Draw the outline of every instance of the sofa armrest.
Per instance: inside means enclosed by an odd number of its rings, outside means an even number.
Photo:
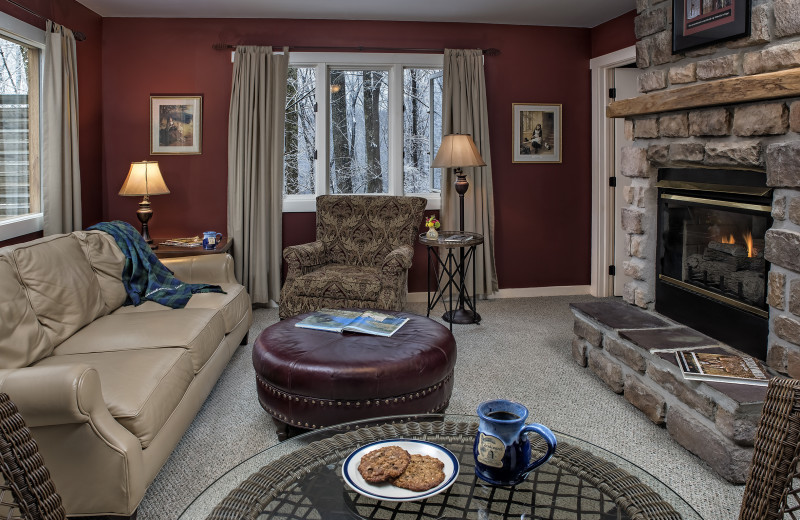
[[[233,258],[227,253],[168,258],[161,260],[164,265],[169,268],[180,281],[187,283],[205,283],[209,284],[230,283],[238,283],[235,277]]]
[[[314,242],[286,247],[283,251],[283,257],[288,266],[287,279],[288,280],[305,273],[314,268],[327,263],[325,259],[325,246],[320,240]]]
[[[85,364],[39,366],[0,370],[0,391],[7,393],[16,406],[36,442],[68,511],[79,516],[89,513],[109,512],[131,515],[146,490],[148,469],[144,458],[140,440],[112,417],[103,398],[99,374],[95,369]]]
[[[89,423],[92,414],[106,414],[110,416],[101,391],[99,375],[96,370],[85,364],[32,367],[0,370],[0,391],[7,393],[20,411],[29,427],[36,427],[63,424]]]
[[[381,273],[384,277],[388,276],[393,277],[398,275],[411,267],[414,253],[413,247],[409,245],[404,245],[389,252],[384,259],[381,268]]]

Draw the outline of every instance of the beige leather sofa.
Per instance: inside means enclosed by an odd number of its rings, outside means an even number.
[[[29,425],[69,515],[133,515],[145,492],[195,416],[252,323],[250,297],[234,277],[231,257],[222,254],[179,258],[164,262],[183,283],[219,283],[227,293],[194,294],[185,309],[171,309],[149,301],[137,307],[122,305],[127,297],[120,277],[125,258],[110,235],[97,231],[57,235],[0,249],[0,391],[8,393]]]

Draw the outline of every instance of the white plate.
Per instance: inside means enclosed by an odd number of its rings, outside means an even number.
[[[344,479],[348,486],[358,493],[369,498],[386,501],[410,501],[419,500],[433,496],[449,488],[456,480],[459,470],[459,464],[457,458],[447,449],[439,445],[422,440],[402,439],[392,439],[370,443],[356,450],[345,459],[342,470]],[[372,484],[365,481],[357,469],[364,454],[388,445],[400,446],[410,454],[428,455],[438,459],[444,463],[443,471],[445,475],[444,481],[434,488],[420,492],[412,491],[394,486],[390,483]]]

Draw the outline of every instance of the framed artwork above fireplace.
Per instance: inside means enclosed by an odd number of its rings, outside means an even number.
[[[705,46],[718,42],[750,35],[751,0],[673,0],[673,54],[697,47]]]

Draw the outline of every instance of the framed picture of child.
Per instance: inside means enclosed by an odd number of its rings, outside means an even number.
[[[512,162],[517,163],[561,163],[562,159],[561,140],[561,104],[527,104],[513,103],[513,136],[512,143],[513,149]]]
[[[150,95],[150,120],[151,136],[150,154],[201,154],[202,110],[202,96],[164,96]]]

